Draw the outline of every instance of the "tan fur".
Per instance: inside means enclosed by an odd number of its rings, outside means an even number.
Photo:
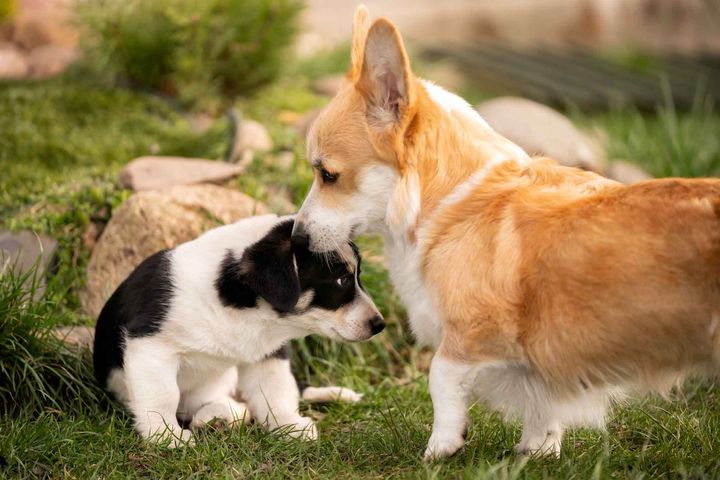
[[[626,187],[592,173],[560,166],[550,159],[534,158],[529,163],[513,162],[513,145],[488,128],[460,114],[450,114],[437,105],[411,71],[400,35],[389,20],[378,19],[370,28],[366,10],[355,15],[352,60],[347,83],[319,117],[309,136],[308,155],[322,157],[340,177],[337,185],[320,186],[323,205],[342,205],[354,193],[357,175],[372,164],[387,165],[396,170],[400,179],[393,198],[394,214],[388,220],[390,228],[407,229],[407,237],[421,248],[422,273],[442,317],[443,335],[439,353],[458,361],[517,361],[530,365],[558,395],[593,386],[630,385],[643,389],[661,389],[684,373],[718,368],[720,297],[720,180],[659,179]],[[393,120],[377,106],[384,101],[373,88],[375,80],[364,51],[370,35],[391,35],[402,55],[404,97],[399,101],[398,117]],[[443,202],[464,180],[499,158],[500,162],[464,197],[449,205]],[[419,189],[419,214],[408,222],[413,188]]]

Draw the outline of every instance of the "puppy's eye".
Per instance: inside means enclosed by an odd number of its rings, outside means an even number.
[[[352,276],[350,275],[344,275],[344,276],[337,278],[336,281],[337,285],[343,287],[348,285],[350,281]]]
[[[322,177],[323,183],[330,184],[336,182],[339,174],[335,174],[331,173],[324,169],[320,169],[322,170],[320,172]]]

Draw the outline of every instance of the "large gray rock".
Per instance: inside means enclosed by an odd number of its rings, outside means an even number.
[[[184,185],[202,183],[217,183],[239,175],[244,171],[244,166],[218,161],[177,157],[163,157],[147,156],[135,159],[126,165],[119,174],[119,181],[122,186],[136,191],[149,190],[157,190],[179,185]]]
[[[27,54],[27,61],[29,69],[28,73],[29,77],[37,79],[44,79],[58,75],[66,70],[69,65],[79,58],[79,52],[76,48],[53,45],[45,45],[34,49]]]
[[[143,259],[160,250],[173,247],[195,238],[207,230],[219,225],[231,223],[251,215],[269,213],[268,208],[254,199],[240,192],[213,185],[189,185],[158,191],[137,192],[116,209],[94,248],[88,265],[86,286],[80,293],[80,300],[85,312],[96,318],[106,300],[119,284]]]
[[[0,46],[0,80],[16,80],[24,78],[27,76],[29,70],[28,63],[25,57],[19,49],[12,45],[4,44]]]
[[[22,231],[18,232],[0,232],[0,276],[12,271],[17,275],[23,275],[36,269],[33,275],[29,275],[26,284],[30,284],[34,280],[37,288],[34,295],[36,299],[42,296],[45,289],[45,280],[47,271],[51,265],[57,245],[57,241],[45,235],[39,235],[29,231]]]
[[[567,166],[578,167],[597,172],[603,172],[606,155],[602,147],[574,126],[568,118],[549,107],[527,99],[515,97],[501,97],[480,103],[476,109],[494,130],[522,148],[530,155],[548,156]]]

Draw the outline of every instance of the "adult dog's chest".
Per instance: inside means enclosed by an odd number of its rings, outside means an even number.
[[[432,301],[430,286],[426,285],[421,270],[421,258],[419,249],[416,245],[412,245],[396,239],[390,235],[386,235],[385,242],[385,252],[390,271],[390,275],[396,290],[407,310],[412,331],[418,343],[436,348],[442,339],[442,321],[440,313]]]

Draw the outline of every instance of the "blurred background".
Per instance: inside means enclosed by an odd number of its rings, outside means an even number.
[[[103,408],[102,395],[94,385],[87,352],[98,311],[117,285],[145,256],[196,237],[206,229],[260,212],[294,213],[311,185],[312,174],[304,156],[304,136],[317,114],[336,92],[349,62],[350,30],[355,0],[0,0],[0,432],[0,469],[40,476],[68,476],[60,456],[75,477],[107,476],[120,466],[159,476],[189,460],[142,457],[114,461],[102,447],[112,441],[133,452],[134,438],[127,419]],[[415,72],[466,98],[495,129],[531,153],[550,156],[564,164],[592,170],[626,183],[667,176],[719,176],[720,159],[720,0],[365,0],[372,17],[386,16],[398,24],[407,44]],[[388,280],[380,237],[361,238],[364,283],[390,324],[384,335],[363,345],[339,345],[313,338],[298,343],[295,359],[301,381],[342,384],[364,391],[402,385],[387,397],[369,397],[385,406],[393,402],[421,415],[397,436],[398,450],[408,451],[398,464],[370,452],[364,461],[375,471],[389,473],[393,466],[416,469],[431,414],[422,375],[427,369],[430,352],[415,348],[400,305]],[[667,473],[677,464],[718,462],[713,448],[720,412],[707,407],[715,422],[684,423],[682,404],[676,412],[678,436],[642,449],[645,459],[656,459],[632,472]],[[385,448],[388,428],[378,416],[358,426],[362,443]],[[550,469],[539,477],[595,476],[593,456],[570,458],[563,473]],[[625,410],[648,438],[663,438],[672,429]],[[488,419],[498,443],[510,448],[515,432],[493,417]],[[327,438],[337,446],[349,441],[342,429],[327,428]],[[308,462],[333,461],[349,469],[335,449]],[[599,455],[608,450],[596,436],[580,436]],[[107,433],[119,418],[128,434],[116,440]],[[192,468],[210,468],[201,454]],[[697,449],[693,439],[704,434],[707,440]],[[355,413],[334,412],[350,423]],[[616,474],[627,475],[619,463]]]

